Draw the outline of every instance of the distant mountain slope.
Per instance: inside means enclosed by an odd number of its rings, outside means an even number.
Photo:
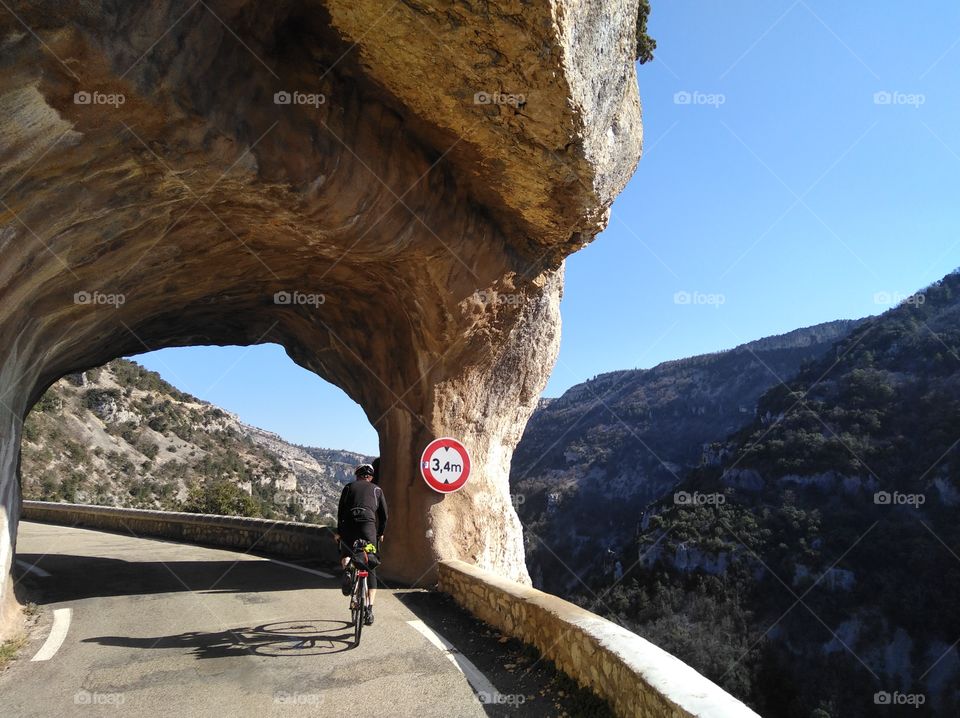
[[[156,374],[129,360],[116,360],[100,368],[61,379],[46,392],[25,421],[22,455],[22,484],[25,498],[87,502],[106,505],[169,509],[203,509],[204,489],[224,481],[252,499],[240,502],[244,513],[294,520],[331,521],[341,486],[350,478],[352,466],[372,458],[350,452],[296,446],[267,431],[241,423],[236,415],[179,391]]]
[[[733,350],[664,363],[648,370],[629,370],[605,374],[568,390],[562,397],[542,402],[530,421],[515,454],[511,471],[511,485],[522,521],[527,528],[528,565],[536,583],[561,594],[577,585],[577,579],[562,563],[579,573],[593,562],[597,551],[607,544],[620,545],[631,542],[643,507],[672,488],[688,468],[699,463],[704,444],[724,436],[753,420],[757,401],[766,389],[796,373],[803,362],[819,359],[835,342],[858,326],[858,321],[835,321],[748,343]]]
[[[760,398],[758,415],[745,427],[707,452],[709,460],[688,475],[676,492],[651,508],[643,523],[638,552],[625,549],[617,554],[627,567],[641,561],[612,592],[608,612],[693,665],[773,718],[800,716],[859,718],[878,715],[960,715],[960,614],[956,604],[960,586],[960,275],[953,273],[885,314],[862,323],[821,359],[804,367],[787,385],[772,388]],[[598,577],[581,601],[614,582]]]
[[[348,483],[354,479],[353,471],[359,464],[372,462],[374,457],[344,450],[329,449],[314,447],[299,447],[306,453],[327,472],[330,478],[340,484]]]

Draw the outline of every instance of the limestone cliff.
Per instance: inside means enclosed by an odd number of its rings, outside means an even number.
[[[386,489],[394,508],[395,576],[413,582],[432,580],[438,557],[461,558],[526,581],[520,528],[507,493],[510,456],[552,367],[558,347],[562,260],[604,228],[610,204],[634,170],[642,142],[635,70],[637,0],[540,0],[491,4],[358,0],[237,0],[71,3],[11,0],[0,14],[0,393],[4,397],[0,419],[0,570],[9,567],[19,505],[17,470],[22,417],[45,389],[63,375],[148,349],[179,345],[280,342],[295,361],[342,388],[363,407],[380,436]],[[457,435],[471,448],[475,473],[467,489],[441,500],[417,476],[417,460],[426,442],[439,435]]]
[[[24,426],[21,457],[21,484],[23,497],[29,499],[165,510],[197,510],[190,494],[226,481],[240,487],[254,500],[247,505],[262,517],[319,523],[333,523],[341,487],[352,478],[353,466],[373,459],[359,453],[295,446],[274,433],[241,422],[237,415],[180,391],[134,362],[117,359],[100,368],[65,377],[50,387],[28,416]]]

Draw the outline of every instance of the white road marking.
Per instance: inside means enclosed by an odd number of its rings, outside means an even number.
[[[25,561],[17,558],[16,562],[23,570],[34,574],[42,578],[47,578],[51,576],[51,574],[35,565],[32,565]]]
[[[53,623],[50,634],[41,648],[31,661],[46,661],[51,659],[57,652],[63,643],[67,635],[69,629],[72,613],[72,609],[68,608],[54,609]]]
[[[317,570],[286,562],[274,559],[264,559],[274,563],[283,566],[319,576],[325,578],[331,579],[335,576],[326,572]]]
[[[477,695],[483,695],[488,703],[493,700],[499,693],[496,688],[476,666],[464,655],[444,638],[435,632],[420,620],[406,621],[412,627],[424,636],[431,643],[443,652],[447,657],[465,676]]]

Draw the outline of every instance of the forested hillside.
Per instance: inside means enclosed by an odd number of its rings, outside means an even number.
[[[862,717],[880,715],[960,715],[960,662],[956,649],[960,619],[955,603],[960,592],[960,453],[960,275],[954,273],[888,312],[857,327],[818,360],[803,367],[794,378],[765,392],[749,425],[706,451],[704,464],[686,475],[682,484],[646,510],[637,544],[617,549],[627,573],[622,582],[596,573],[576,598],[606,612],[688,662],[752,704],[765,716]]]
[[[562,594],[578,587],[578,576],[595,567],[598,550],[633,544],[643,508],[673,488],[687,470],[699,463],[705,444],[723,437],[753,420],[760,395],[783,377],[792,376],[805,361],[816,360],[831,349],[834,342],[857,326],[857,322],[839,320],[748,343],[729,351],[664,363],[648,370],[630,370],[606,374],[568,390],[562,397],[543,402],[531,419],[515,454],[511,472],[511,488],[527,533],[528,565],[537,585]]]
[[[234,514],[316,522],[331,521],[342,484],[352,477],[352,466],[371,458],[350,452],[294,446],[275,434],[244,424],[229,412],[188,395],[132,361],[120,359],[99,368],[62,378],[45,393],[25,421],[22,451],[22,483],[24,498],[146,508]]]

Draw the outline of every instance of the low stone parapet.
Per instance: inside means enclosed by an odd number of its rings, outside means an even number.
[[[637,635],[616,624],[560,598],[492,574],[462,561],[442,561],[439,567],[439,589],[452,596],[457,603],[488,624],[535,647],[570,677],[608,701],[617,715],[648,718],[760,718],[756,713],[680,660]]]
[[[313,558],[334,564],[339,556],[330,528],[311,524],[254,518],[135,509],[23,500],[21,519],[118,532],[141,537],[157,537],[203,545],[250,551],[291,558]]]

